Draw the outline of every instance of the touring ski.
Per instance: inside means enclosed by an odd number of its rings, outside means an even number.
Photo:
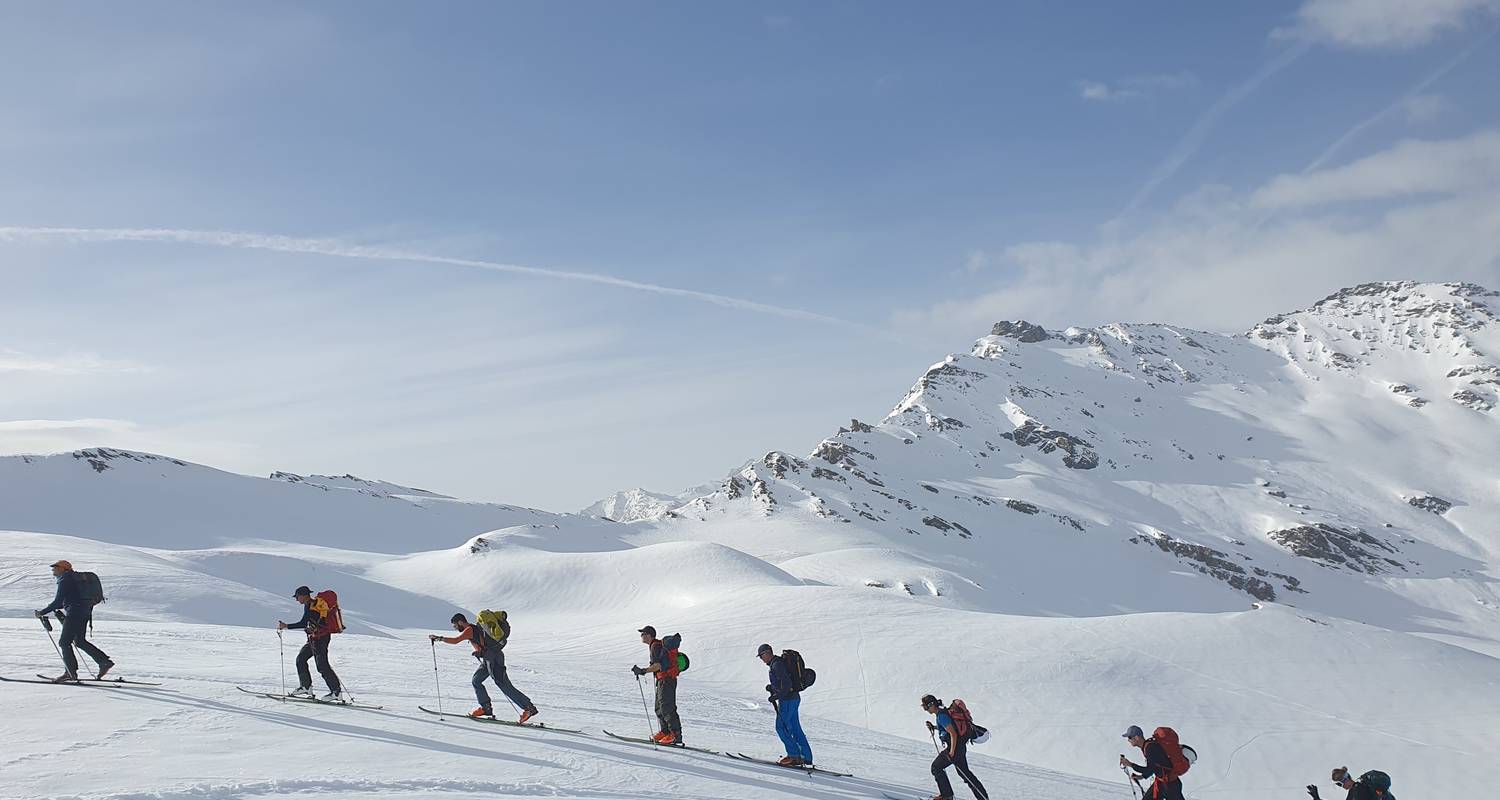
[[[284,702],[296,702],[371,710],[381,710],[383,706],[358,703],[350,701],[334,701],[296,695],[263,692],[242,687],[236,687],[240,691],[257,696]]]
[[[630,743],[658,748],[684,750],[715,755],[729,755],[720,751],[683,745],[672,745],[664,744],[648,739],[618,735],[604,729],[605,735],[618,740]]]
[[[836,777],[855,777],[851,774],[827,770],[820,767],[803,765],[797,766],[784,765],[772,760],[759,758],[740,753],[727,754],[732,758],[787,769],[799,770],[811,774],[821,774]]]
[[[133,686],[152,687],[158,686],[162,684],[146,683],[113,679],[100,680],[96,679],[88,679],[68,681],[56,681],[46,676],[38,675],[36,679],[22,678],[0,677],[0,681],[46,685],[57,685],[80,686],[98,688],[113,686],[124,688]]]
[[[423,706],[418,706],[419,709],[430,714],[446,717],[459,717],[477,722],[491,724],[498,724],[512,727],[540,729],[553,732],[577,734],[581,734],[582,730],[560,728],[540,723],[521,723],[498,719],[491,717],[471,717],[466,714],[442,713]]]

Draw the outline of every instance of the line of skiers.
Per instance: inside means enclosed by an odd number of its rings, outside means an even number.
[[[469,643],[479,664],[471,681],[479,705],[468,716],[494,718],[493,706],[484,681],[491,679],[519,712],[518,724],[524,724],[540,713],[534,703],[509,681],[503,651],[512,629],[505,611],[482,610],[471,623],[462,612],[449,619],[456,636],[428,635],[432,645]],[[75,571],[68,560],[60,560],[50,565],[57,585],[54,601],[34,614],[51,630],[46,617],[55,613],[64,621],[58,646],[66,671],[53,682],[79,681],[75,646],[90,656],[97,665],[96,678],[102,679],[116,664],[87,638],[94,606],[104,601],[100,580],[95,573]],[[801,693],[816,682],[816,671],[807,668],[799,652],[788,649],[778,654],[768,642],[757,647],[756,657],[768,667],[767,697],[776,713],[776,731],[787,753],[778,763],[790,767],[814,767],[812,750],[800,722]],[[929,693],[920,699],[922,709],[935,718],[925,723],[938,751],[930,769],[939,791],[931,800],[953,800],[953,789],[946,772],[950,765],[978,800],[990,800],[986,790],[967,764],[967,746],[987,740],[989,731],[975,723],[965,703],[957,698],[946,704]],[[336,593],[329,590],[315,593],[305,584],[294,589],[293,598],[303,606],[302,618],[292,623],[278,621],[276,630],[302,629],[308,638],[295,660],[299,684],[289,695],[314,699],[308,661],[314,661],[329,690],[322,701],[343,702],[343,687],[329,660],[330,637],[345,630]],[[1146,764],[1136,764],[1121,753],[1119,764],[1138,786],[1143,778],[1153,778],[1149,789],[1141,789],[1141,800],[1183,800],[1182,777],[1197,759],[1193,748],[1180,742],[1174,729],[1158,726],[1148,738],[1140,727],[1132,725],[1121,736],[1143,753]],[[664,746],[683,746],[682,725],[676,702],[678,676],[690,667],[690,659],[681,650],[681,634],[659,638],[653,625],[639,628],[640,641],[648,647],[648,663],[630,667],[637,680],[650,673],[655,682],[655,712],[659,729],[652,740]],[[1356,779],[1345,766],[1332,770],[1332,781],[1348,792],[1346,800],[1394,800],[1389,775],[1373,769]],[[1315,785],[1306,786],[1312,800],[1322,800]]]

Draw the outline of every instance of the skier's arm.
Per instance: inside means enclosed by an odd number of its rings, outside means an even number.
[[[473,638],[473,628],[471,626],[464,629],[465,630],[456,636],[450,637],[436,636],[434,640],[442,641],[447,644],[459,644],[465,641],[471,641]]]
[[[37,617],[44,616],[65,606],[70,598],[70,591],[73,587],[71,581],[65,579],[57,581],[57,589],[53,602],[46,607],[36,612]]]
[[[286,628],[291,629],[306,629],[311,621],[315,618],[316,614],[310,606],[304,607],[304,613],[301,619],[294,623],[290,623],[286,624]]]
[[[956,756],[957,745],[959,740],[956,726],[950,722],[950,723],[944,726],[947,734],[948,750],[948,755],[951,760]]]

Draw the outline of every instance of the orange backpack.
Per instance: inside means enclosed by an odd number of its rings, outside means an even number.
[[[1163,726],[1153,730],[1152,739],[1161,745],[1172,766],[1170,775],[1164,777],[1168,780],[1179,777],[1188,772],[1192,763],[1184,753],[1177,733],[1172,728]]]
[[[316,600],[325,604],[327,609],[320,633],[335,634],[343,632],[345,628],[342,621],[341,611],[339,607],[337,594],[331,590],[325,590],[317,593]]]

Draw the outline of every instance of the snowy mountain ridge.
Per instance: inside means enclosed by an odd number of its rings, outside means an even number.
[[[1493,567],[1500,547],[1486,522],[1496,513],[1494,452],[1500,452],[1500,423],[1492,413],[1500,370],[1484,354],[1500,351],[1496,293],[1474,285],[1392,282],[1354,286],[1299,312],[1269,318],[1240,337],[1159,324],[1116,324],[1051,332],[1029,322],[1000,322],[969,351],[934,364],[881,422],[853,421],[804,456],[772,451],[727,477],[719,487],[654,516],[675,535],[725,536],[718,519],[794,517],[812,529],[793,556],[857,546],[891,548],[916,557],[908,575],[868,580],[891,587],[932,585],[920,596],[963,595],[962,606],[1027,612],[1072,606],[1078,587],[1037,581],[1035,563],[1013,563],[1017,555],[1063,561],[1102,591],[1084,606],[1149,609],[1226,608],[1233,602],[1200,579],[1154,594],[1108,573],[1179,575],[1183,567],[1256,601],[1278,600],[1389,625],[1383,594],[1430,596],[1433,585],[1447,586],[1430,614],[1410,613],[1411,627],[1423,630],[1458,606],[1464,621],[1443,629],[1500,640],[1499,596],[1475,571]],[[1378,455],[1397,440],[1402,464]],[[934,582],[934,566],[950,573]]]
[[[29,611],[51,595],[46,563],[63,556],[107,578],[98,638],[136,675],[159,675],[182,687],[162,715],[179,741],[220,743],[227,713],[277,762],[272,779],[208,750],[145,774],[131,771],[127,749],[105,753],[89,798],[231,796],[301,790],[351,798],[389,792],[638,797],[622,776],[666,769],[673,796],[850,798],[923,784],[930,751],[914,699],[925,692],[964,697],[996,737],[976,758],[980,768],[1043,800],[1122,793],[1114,761],[1122,724],[1173,724],[1204,754],[1188,785],[1189,797],[1296,796],[1332,762],[1383,767],[1420,796],[1474,793],[1484,784],[1475,764],[1499,758],[1492,734],[1500,703],[1493,666],[1500,653],[1499,541],[1494,535],[1500,425],[1481,399],[1493,397],[1489,353],[1500,352],[1495,294],[1471,285],[1390,283],[1356,287],[1234,337],[1159,324],[1117,324],[1055,332],[1027,322],[1000,322],[969,350],[934,363],[878,424],[854,420],[801,456],[774,450],[737,468],[721,482],[675,495],[624,491],[577,515],[466,501],[354,476],[243,476],[161,456],[104,448],[0,459],[0,613],[17,646],[0,654],[6,674],[35,671],[54,656]],[[466,703],[467,656],[431,650],[424,633],[442,629],[454,609],[508,608],[515,628],[507,654],[517,679],[560,726],[639,725],[642,710],[624,667],[640,659],[639,625],[681,632],[694,660],[683,709],[696,741],[723,748],[772,746],[755,643],[797,647],[821,675],[802,710],[822,754],[878,782],[805,785],[732,774],[664,752],[627,757],[594,740],[571,745],[437,729],[415,709],[439,676],[449,705]],[[335,662],[390,709],[362,724],[263,709],[231,684],[277,682],[276,620],[292,614],[291,587],[337,588],[353,634],[339,641]],[[81,735],[64,721],[38,732],[55,689],[16,689],[20,711],[0,731],[19,746],[21,796],[46,796],[59,774],[43,757]],[[340,733],[339,757],[373,764],[371,782],[332,785],[306,767],[284,728]],[[123,742],[152,708],[105,695],[80,701]],[[511,761],[520,783],[454,784],[450,775],[497,759]],[[135,775],[134,794],[110,793],[112,772]]]

